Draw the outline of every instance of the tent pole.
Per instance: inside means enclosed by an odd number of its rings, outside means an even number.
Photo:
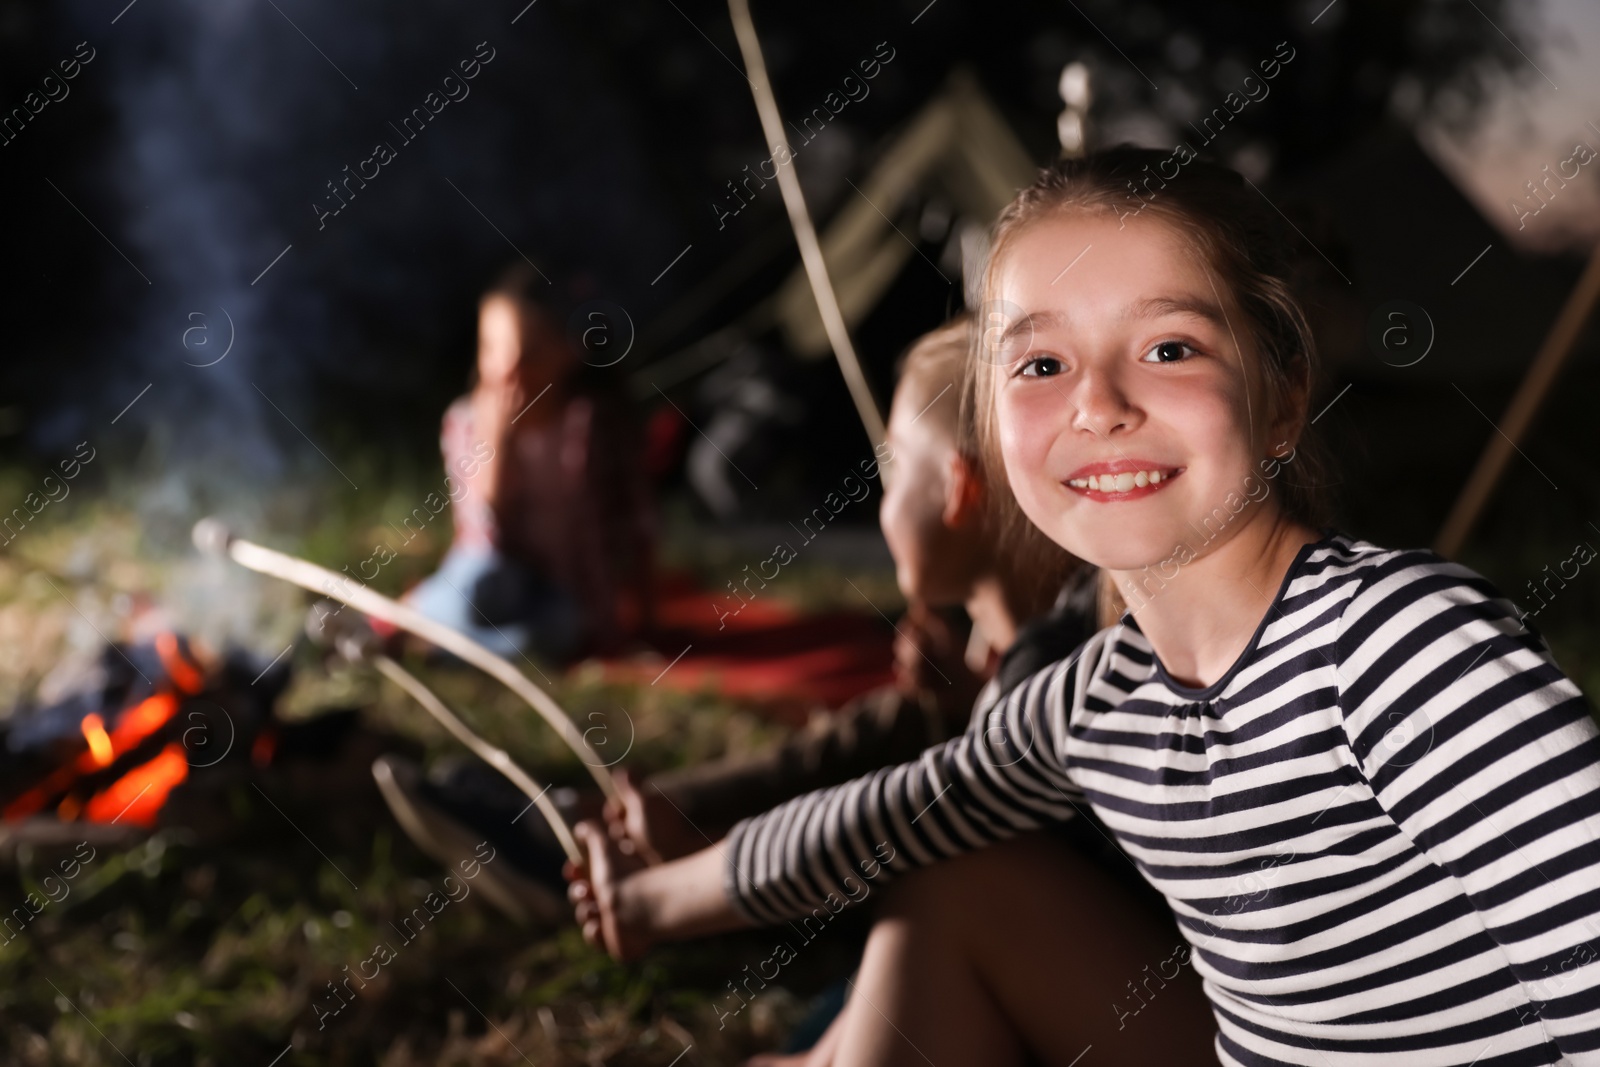
[[[1450,558],[1459,552],[1493,493],[1509,459],[1529,427],[1544,398],[1557,379],[1560,370],[1574,348],[1600,296],[1600,246],[1597,246],[1578,282],[1555,321],[1517,391],[1455,503],[1433,546],[1439,555]]]

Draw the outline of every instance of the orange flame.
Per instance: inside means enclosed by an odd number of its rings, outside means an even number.
[[[89,800],[83,810],[84,817],[91,822],[124,822],[154,829],[157,816],[170,791],[186,779],[188,766],[183,747],[175,742],[170,744],[155,758],[135,768]]]
[[[178,710],[178,699],[170,693],[160,693],[145,699],[122,715],[114,729],[107,735],[102,724],[99,732],[109,739],[112,759],[133,749],[141,742],[161,728]],[[15,821],[26,818],[42,810],[52,798],[71,786],[76,780],[107,765],[112,761],[99,762],[94,742],[91,738],[89,749],[81,754],[71,763],[59,767],[41,783],[12,800],[0,814],[5,821]],[[89,718],[98,716],[86,716],[84,723],[85,737],[90,738]],[[61,812],[63,818],[71,817],[65,812]]]
[[[96,767],[101,768],[110,765],[114,757],[113,744],[105,730],[103,721],[98,714],[90,713],[82,720],[81,728],[89,746],[90,755]]]
[[[121,716],[111,736],[115,750],[118,755],[129,751],[164,725],[178,710],[178,700],[171,693],[159,693],[144,700]]]
[[[184,693],[191,695],[200,692],[204,685],[204,675],[186,660],[181,651],[177,636],[171,632],[162,632],[155,639],[155,646],[164,668],[172,682]]]

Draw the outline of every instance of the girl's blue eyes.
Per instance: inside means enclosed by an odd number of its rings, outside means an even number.
[[[1160,363],[1171,363],[1182,362],[1198,352],[1194,347],[1181,341],[1168,340],[1156,344],[1141,358],[1141,362]],[[1064,368],[1061,360],[1055,356],[1039,355],[1030,358],[1023,362],[1017,372],[1019,376],[1036,377],[1051,377],[1062,373]]]

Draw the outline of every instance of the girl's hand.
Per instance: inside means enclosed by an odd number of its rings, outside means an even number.
[[[569,898],[574,905],[576,918],[585,938],[590,944],[603,948],[617,961],[628,962],[643,956],[656,938],[647,909],[640,900],[635,875],[646,866],[644,862],[625,842],[613,839],[599,823],[587,821],[576,826],[574,833],[588,860],[581,867],[568,862],[564,872],[569,881]]]
[[[931,691],[938,694],[953,687],[963,695],[970,691],[974,696],[984,681],[967,666],[965,642],[958,638],[943,618],[920,602],[913,601],[899,622],[893,647],[896,682],[903,691]]]
[[[519,377],[513,376],[505,379],[493,381],[484,380],[479,382],[473,396],[475,416],[482,434],[495,445],[502,439],[527,402],[526,391]]]
[[[900,688],[907,691],[931,689],[943,680],[934,672],[953,665],[956,657],[956,642],[945,621],[918,601],[913,601],[899,621],[893,646],[895,678]]]
[[[726,890],[726,854],[721,842],[682,859],[649,868],[628,843],[607,833],[597,822],[585,821],[574,830],[587,861],[580,865],[567,864],[564,872],[570,883],[569,893],[584,938],[622,962],[636,959],[659,941],[693,938],[754,925],[734,908]]]
[[[651,866],[690,854],[710,843],[659,790],[647,782],[642,787],[634,783],[628,770],[620,770],[614,775],[621,801],[606,801],[604,817],[612,837],[631,841],[639,855]]]
[[[517,378],[480,381],[472,396],[473,432],[478,441],[491,449],[488,460],[483,461],[479,469],[479,482],[485,503],[498,510],[508,495],[515,493],[514,465],[504,459],[515,428],[514,423],[526,405],[525,390]]]

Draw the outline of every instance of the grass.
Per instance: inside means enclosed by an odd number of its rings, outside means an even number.
[[[101,847],[70,882],[46,882],[66,852],[25,846],[0,874],[0,910],[55,895],[14,937],[0,932],[0,1061],[30,1065],[166,1065],[675,1064],[727,1064],[774,1046],[804,1012],[805,999],[848,970],[853,941],[844,929],[818,939],[746,1010],[725,1016],[742,966],[772,956],[773,934],[745,934],[662,948],[641,965],[621,966],[585,944],[574,928],[540,935],[520,930],[469,891],[407,941],[396,927],[441,886],[446,872],[406,840],[382,805],[367,768],[375,751],[392,746],[424,758],[459,750],[431,718],[373,673],[325,663],[309,647],[296,652],[294,682],[278,703],[281,715],[300,722],[339,708],[361,708],[363,729],[351,751],[279,768],[196,772],[167,807],[173,824],[130,848]],[[170,531],[160,540],[134,504],[102,498],[30,528],[0,560],[0,643],[17,654],[0,657],[0,704],[55,690],[89,665],[105,637],[120,637],[166,611],[183,627],[250,640],[264,661],[293,640],[306,610],[301,592],[218,561],[199,561]],[[581,722],[605,727],[590,740],[628,749],[626,765],[642,772],[752,750],[776,740],[782,730],[744,708],[713,697],[605,683],[581,668],[556,680],[555,696]],[[465,718],[545,782],[583,784],[587,772],[519,700],[470,669],[411,664]],[[369,556],[371,545],[394,531],[367,516],[325,510],[302,538],[258,537],[336,568]],[[443,548],[440,535],[426,530],[372,584],[392,594],[429,570]],[[336,1016],[330,985],[371,970],[375,946],[385,942],[394,954]],[[883,604],[893,577],[854,575]],[[405,514],[407,491],[393,491],[379,513]]]

